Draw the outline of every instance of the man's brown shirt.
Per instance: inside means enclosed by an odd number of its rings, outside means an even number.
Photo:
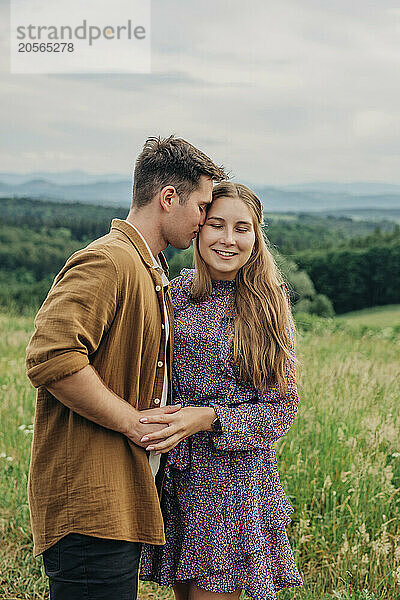
[[[45,386],[76,372],[91,363],[107,387],[138,410],[158,407],[162,392],[165,364],[165,322],[161,276],[152,266],[151,258],[141,238],[127,223],[114,218],[109,233],[70,257],[58,275],[35,320],[35,330],[27,349],[27,366],[29,379],[38,390],[28,492],[36,556],[69,533],[80,533],[104,538],[145,542],[160,545],[165,542],[162,518],[157,491],[145,450],[134,444],[121,434],[102,427],[80,416],[65,406],[47,391]],[[173,323],[171,298],[167,291],[166,299],[169,321]],[[171,373],[173,334],[172,326],[168,357]],[[168,270],[164,257],[159,254],[163,269]]]

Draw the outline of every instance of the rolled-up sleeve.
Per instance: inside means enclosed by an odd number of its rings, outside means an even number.
[[[253,400],[241,403],[238,397],[234,404],[226,405],[215,402],[211,403],[221,424],[222,432],[211,435],[215,449],[229,451],[238,451],[268,448],[269,445],[287,433],[294,421],[297,412],[299,401],[296,382],[295,369],[294,324],[290,311],[289,314],[289,326],[288,330],[290,357],[286,362],[286,373],[287,391],[281,392],[276,384],[265,392],[255,389]],[[283,289],[285,294],[290,308],[290,304],[287,289]]]
[[[27,348],[26,360],[27,374],[32,384],[36,387],[48,385],[80,370],[90,363],[90,355],[96,351],[115,314],[119,299],[119,289],[118,272],[114,262],[106,251],[87,248],[76,253],[70,258],[57,276],[48,295],[35,318],[35,330]]]

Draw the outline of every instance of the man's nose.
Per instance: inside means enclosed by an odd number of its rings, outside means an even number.
[[[206,218],[206,214],[204,210],[201,214],[200,218],[199,225],[202,226],[204,225]]]

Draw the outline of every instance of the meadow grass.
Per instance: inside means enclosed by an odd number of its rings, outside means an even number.
[[[399,525],[400,471],[399,418],[399,358],[400,341],[396,331],[380,335],[379,330],[348,329],[334,321],[311,320],[299,336],[298,343],[300,408],[293,427],[276,445],[282,483],[296,511],[287,530],[304,583],[303,587],[283,590],[279,594],[279,600],[371,600],[400,598],[400,530]],[[35,399],[35,393],[25,376],[24,352],[32,327],[32,318],[4,315],[0,316],[0,536],[0,598],[5,600],[28,599],[48,599],[47,586],[41,560],[33,558],[26,489]],[[171,590],[146,583],[140,586],[140,600],[173,599]]]
[[[389,305],[385,306],[378,306],[350,312],[338,315],[337,319],[343,319],[351,323],[356,324],[366,325],[368,326],[389,327],[397,325],[400,326],[400,305]]]

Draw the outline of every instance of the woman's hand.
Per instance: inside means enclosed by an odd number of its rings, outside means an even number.
[[[161,416],[168,414],[177,413],[181,408],[181,404],[176,404],[139,411],[132,409],[132,416],[131,420],[126,422],[126,428],[123,432],[132,442],[141,447],[145,448],[149,444],[139,442],[146,435],[157,433],[167,427],[167,424],[161,422]],[[149,418],[150,416],[153,420],[151,426],[143,423],[141,419]],[[160,437],[158,434],[159,441],[163,441]]]
[[[139,422],[149,424],[153,423],[168,424],[163,430],[148,434],[141,438],[140,443],[148,442],[149,444],[146,448],[147,451],[155,450],[156,454],[165,453],[172,449],[182,440],[200,431],[212,431],[212,423],[216,417],[215,409],[208,407],[185,407],[175,413],[156,416],[152,416],[141,418]]]

